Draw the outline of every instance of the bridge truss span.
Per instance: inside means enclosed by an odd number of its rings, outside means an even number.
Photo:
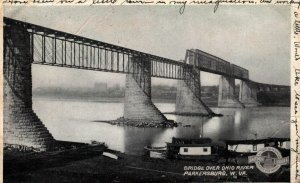
[[[198,49],[188,49],[186,52],[186,57],[185,59],[186,63],[193,65],[199,69],[203,71],[204,71],[221,75],[232,77],[243,80],[249,80],[249,74],[248,70],[224,60],[215,56],[209,54]]]
[[[5,26],[17,26],[25,28],[30,35],[30,43],[32,63],[37,64],[73,68],[109,72],[129,74],[134,74],[136,71],[132,59],[139,59],[141,63],[144,61],[151,62],[151,76],[155,77],[171,79],[184,79],[184,68],[191,67],[183,63],[169,59],[141,52],[123,47],[110,44],[59,31],[36,25],[20,21],[7,18],[4,18]]]
[[[231,63],[220,58],[205,52],[198,49],[190,49],[186,50],[186,57],[184,61],[177,61],[119,46],[95,40],[72,34],[21,21],[4,17],[4,27],[15,27],[23,30],[25,34],[29,34],[30,40],[30,56],[34,64],[73,68],[79,69],[130,74],[137,74],[138,70],[134,65],[133,60],[143,63],[144,62],[150,62],[150,69],[151,77],[182,80],[188,80],[190,76],[189,72],[193,72],[193,68],[212,73],[249,82],[253,82],[249,78],[249,71],[246,69]],[[268,90],[279,87],[266,87],[268,85],[260,83],[256,83],[262,91],[265,87]],[[198,89],[194,89],[196,93],[198,93]],[[8,37],[12,37],[14,35],[8,35]]]

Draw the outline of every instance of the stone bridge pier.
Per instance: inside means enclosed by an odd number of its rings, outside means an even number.
[[[25,149],[34,148],[40,151],[50,150],[54,142],[54,139],[47,129],[32,109],[32,72],[31,74],[32,51],[30,46],[31,38],[27,30],[21,27],[11,26],[4,26],[4,63],[3,67],[4,77],[4,126],[3,130],[4,138],[4,146],[10,146]]]
[[[175,113],[181,115],[194,115],[209,116],[214,115],[214,113],[201,99],[201,91],[200,74],[200,70],[196,68],[193,68],[193,71],[188,72],[184,73],[186,74],[186,79],[184,80],[179,80],[177,86],[176,100]]]
[[[192,52],[188,52],[187,51],[185,60],[183,60],[183,62],[191,65],[191,67],[183,67],[181,71],[184,75],[184,79],[178,81],[177,87],[176,100],[175,113],[181,115],[179,114],[186,115],[195,115],[208,116],[215,115],[215,114],[201,99],[201,90],[200,69],[196,67],[197,63],[197,60],[196,55],[191,53]]]
[[[241,83],[239,95],[239,101],[246,107],[254,107],[259,106],[259,103],[257,101],[257,88],[255,84],[255,83],[248,81],[241,81]]]
[[[131,73],[126,75],[125,97],[124,106],[124,118],[128,120],[147,122],[153,122],[157,123],[166,122],[167,118],[163,115],[153,103],[151,99],[151,62],[146,57],[138,56],[131,58],[130,71]]]
[[[225,107],[240,108],[244,108],[245,106],[234,96],[235,90],[235,78],[230,77],[226,76],[220,76],[219,85],[218,104],[219,107]]]

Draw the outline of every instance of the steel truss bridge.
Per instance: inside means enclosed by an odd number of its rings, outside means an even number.
[[[34,64],[38,64],[72,68],[110,72],[123,73],[134,73],[135,71],[131,69],[133,57],[137,58],[142,62],[146,61],[151,63],[151,76],[154,77],[174,79],[184,79],[185,77],[184,71],[192,68],[193,67],[192,63],[188,64],[181,62],[157,56],[127,48],[103,42],[56,30],[4,17],[5,26],[18,26],[26,29],[30,35],[31,39],[31,52]],[[244,80],[248,80],[248,71],[245,69],[230,63],[217,57],[213,56],[199,50],[187,50],[187,55],[193,57],[194,67],[207,72],[233,77]],[[197,53],[205,53],[201,55]]]
[[[17,20],[4,17],[4,22],[5,26],[13,26],[20,27],[26,30],[30,36],[30,52],[33,64],[37,64],[80,69],[129,74],[136,74],[139,70],[134,62],[138,62],[142,65],[150,65],[150,69],[151,77],[165,78],[170,79],[186,80],[188,83],[193,82],[198,82],[198,78],[199,73],[197,70],[213,73],[255,83],[249,80],[249,71],[239,66],[232,64],[227,61],[197,49],[187,49],[185,60],[181,62],[166,58],[107,43],[91,39],[68,33]],[[257,83],[257,86],[261,89],[268,88],[272,89],[272,86],[265,86],[265,84]],[[280,86],[276,87],[280,91]],[[14,35],[6,35],[10,37]]]

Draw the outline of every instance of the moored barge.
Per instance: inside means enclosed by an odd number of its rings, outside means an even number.
[[[167,157],[171,159],[190,159],[205,160],[209,160],[216,159],[218,156],[218,146],[215,144],[211,142],[213,141],[209,138],[190,139],[182,138],[174,138],[173,136],[171,143],[167,143]]]
[[[261,139],[243,140],[225,140],[226,146],[226,150],[229,154],[234,155],[250,155],[255,154],[262,149],[266,147],[272,147],[276,148],[281,151],[282,155],[288,155],[290,151],[290,139],[288,138],[269,138],[265,139]]]

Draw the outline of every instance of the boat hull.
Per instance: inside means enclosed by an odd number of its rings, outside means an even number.
[[[213,154],[211,155],[176,155],[175,157],[176,159],[189,160],[215,160],[219,157],[218,156],[217,154]]]

